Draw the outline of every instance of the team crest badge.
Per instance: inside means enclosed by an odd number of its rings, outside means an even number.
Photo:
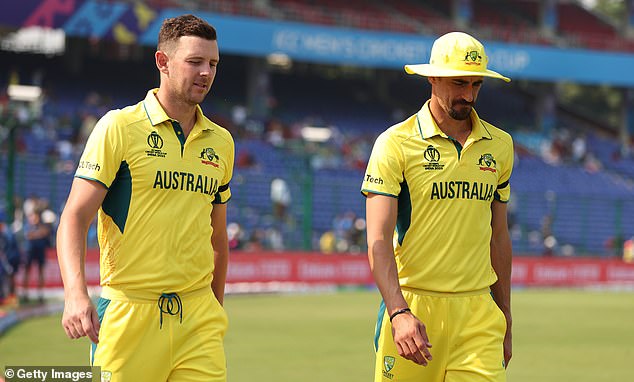
[[[497,164],[492,154],[488,153],[484,153],[486,154],[482,154],[478,162],[479,167],[480,165],[480,170],[485,171],[490,171],[494,173],[496,172],[496,166]]]
[[[108,371],[101,371],[101,382],[110,382],[112,378],[112,372]]]
[[[480,65],[482,60],[482,56],[479,54],[477,50],[472,50],[474,51],[468,51],[465,56],[464,60],[467,65]]]
[[[212,148],[208,147],[209,148],[204,148],[201,152],[199,156],[199,159],[201,159],[201,163],[208,165],[211,165],[215,167],[219,167],[219,166],[217,162],[219,161],[219,156],[214,152],[216,151]]]
[[[395,358],[391,356],[385,356],[384,359],[384,367],[386,372],[388,372],[392,370],[394,366],[395,362]]]
[[[206,158],[211,161],[214,160],[216,160],[216,162],[219,158],[217,154],[215,152],[213,148],[206,148],[201,151],[200,158],[204,159],[205,158]]]

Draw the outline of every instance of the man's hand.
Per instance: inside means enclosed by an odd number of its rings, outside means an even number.
[[[65,305],[62,320],[62,325],[68,337],[72,339],[82,338],[80,337],[88,336],[93,343],[98,343],[99,322],[97,312],[88,295],[82,294],[77,297],[67,297],[65,300]]]
[[[507,327],[503,343],[504,355],[505,368],[509,366],[508,365],[512,357],[512,323],[511,319],[507,316]]]
[[[399,355],[420,365],[426,366],[428,362],[432,360],[432,356],[429,350],[432,346],[428,339],[425,326],[419,319],[409,312],[408,313],[400,314],[394,317],[392,321],[392,333]]]

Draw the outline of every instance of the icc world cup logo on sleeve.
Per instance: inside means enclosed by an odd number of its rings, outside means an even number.
[[[162,158],[166,156],[167,152],[162,150],[164,143],[162,138],[156,131],[152,131],[147,138],[147,143],[150,149],[145,151],[147,156],[158,157]]]
[[[441,170],[444,168],[444,164],[440,164],[439,162],[441,158],[441,154],[433,145],[429,145],[426,149],[423,154],[424,158],[427,162],[424,166],[425,170]]]
[[[156,131],[154,131],[147,137],[147,142],[150,147],[154,149],[160,149],[162,148],[164,143],[162,138],[160,136]]]

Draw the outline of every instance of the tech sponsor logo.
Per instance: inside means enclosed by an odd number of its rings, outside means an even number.
[[[389,379],[393,379],[394,375],[394,374],[389,372],[394,368],[396,360],[395,357],[391,356],[384,356],[383,361],[383,365],[384,367],[382,371],[384,377]]]
[[[383,185],[384,183],[383,179],[380,177],[375,177],[369,174],[366,174],[365,179],[366,182],[379,185]]]
[[[199,159],[201,159],[201,163],[212,166],[218,168],[219,166],[218,161],[219,163],[219,156],[214,152],[216,151],[212,148],[204,148],[201,152],[199,156]]]
[[[427,163],[424,164],[424,170],[443,170],[444,164],[439,163],[441,158],[441,154],[433,145],[429,145],[424,152],[423,155]]]
[[[479,167],[481,171],[489,171],[493,173],[497,173],[496,166],[497,164],[492,154],[488,153],[484,153],[486,154],[482,154],[478,162]]]
[[[219,182],[217,179],[203,175],[176,171],[166,171],[158,170],[155,176],[155,180],[153,185],[153,189],[177,190],[191,192],[201,193],[214,196],[218,192]]]
[[[82,169],[99,172],[101,168],[101,167],[98,163],[87,161],[81,160],[78,165],[78,169]]]
[[[161,150],[164,144],[164,142],[162,138],[156,131],[152,131],[147,138],[147,143],[150,149],[145,151],[147,156],[164,158],[167,154],[167,152]]]

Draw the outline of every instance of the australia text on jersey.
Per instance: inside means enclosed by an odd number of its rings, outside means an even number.
[[[192,192],[198,192],[210,195],[215,195],[218,191],[219,183],[217,179],[202,175],[179,171],[165,171],[157,170],[153,187],[153,188],[178,190]]]
[[[431,196],[431,200],[436,199],[472,199],[486,201],[491,201],[495,191],[495,186],[487,183],[463,181],[446,181],[444,182],[434,182],[432,186]]]

